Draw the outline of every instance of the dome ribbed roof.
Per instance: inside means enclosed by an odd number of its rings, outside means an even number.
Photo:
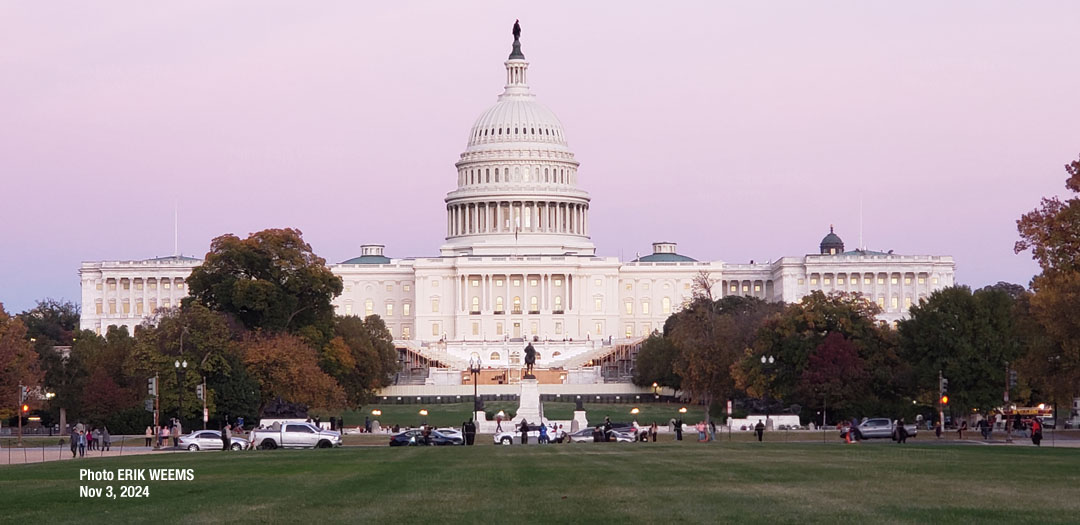
[[[468,146],[505,142],[532,142],[567,146],[562,124],[552,111],[531,97],[514,96],[502,99],[481,114],[472,127]]]

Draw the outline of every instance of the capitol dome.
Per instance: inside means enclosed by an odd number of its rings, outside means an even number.
[[[566,142],[562,124],[552,111],[534,99],[533,94],[522,96],[502,96],[497,103],[481,114],[472,127],[468,146],[497,143],[520,142],[535,142],[556,144],[566,147]]]

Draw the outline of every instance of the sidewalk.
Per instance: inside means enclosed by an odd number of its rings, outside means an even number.
[[[164,449],[156,451],[149,447],[113,447],[108,451],[99,450],[87,451],[84,457],[72,457],[70,446],[54,446],[44,447],[8,448],[0,449],[0,465],[7,465],[71,460],[76,461],[86,461],[102,457],[115,457],[161,453],[187,452],[183,450],[171,449]]]

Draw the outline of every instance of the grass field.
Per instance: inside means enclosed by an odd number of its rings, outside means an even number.
[[[346,425],[353,426],[362,425],[365,416],[371,417],[371,410],[378,409],[382,411],[382,415],[377,418],[383,426],[398,424],[402,426],[416,426],[426,417],[418,415],[420,409],[428,409],[427,421],[436,426],[460,426],[463,421],[469,419],[472,406],[472,402],[425,405],[374,405],[365,407],[362,412],[348,412],[344,414]],[[678,410],[681,405],[658,403],[644,403],[639,405],[623,404],[584,404],[590,421],[602,421],[605,415],[610,416],[613,421],[629,422],[635,419],[643,426],[654,421],[664,426],[669,419],[679,416]],[[572,420],[575,404],[571,402],[543,402],[544,418],[560,420]],[[518,407],[518,401],[486,402],[485,411],[494,413],[500,410],[513,411]],[[689,405],[686,414],[681,415],[682,419],[690,425],[704,418],[704,407]],[[629,411],[636,406],[639,410],[639,414],[633,416]]]
[[[562,446],[406,448],[375,447],[327,450],[226,453],[180,453],[0,467],[0,511],[7,523],[84,521],[122,523],[167,520],[171,523],[282,521],[479,522],[757,522],[790,523],[892,522],[953,523],[1077,522],[1080,518],[1080,456],[1075,449],[1039,449],[1028,447],[866,444],[857,447],[834,444],[734,443],[701,444],[687,442],[640,445],[583,444]],[[151,488],[148,499],[80,499],[79,485],[119,488],[124,482],[79,482],[79,467],[112,470],[119,468],[194,468],[195,481],[139,482]]]

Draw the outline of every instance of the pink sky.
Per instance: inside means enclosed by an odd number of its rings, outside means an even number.
[[[860,194],[865,201],[864,232],[866,247],[906,254],[950,254],[956,258],[958,282],[977,287],[1002,280],[1026,284],[1037,269],[1027,254],[1012,255],[1016,219],[1046,195],[1064,193],[1064,166],[1080,154],[1080,69],[1076,68],[1078,2],[754,2],[609,2],[173,2],[114,1],[93,3],[8,2],[0,5],[0,211],[0,301],[18,312],[44,297],[79,299],[78,264],[84,260],[140,259],[173,253],[173,202],[180,203],[182,253],[202,256],[215,235],[289,226],[300,228],[318,253],[332,263],[357,255],[362,242],[384,242],[391,257],[436,255],[445,230],[443,198],[456,182],[455,163],[474,120],[501,92],[514,18],[520,18],[533,92],[560,117],[581,166],[578,182],[593,195],[590,225],[599,253],[631,259],[657,240],[678,241],[680,252],[702,260],[758,261],[813,252],[831,222],[851,248],[858,243]]]

